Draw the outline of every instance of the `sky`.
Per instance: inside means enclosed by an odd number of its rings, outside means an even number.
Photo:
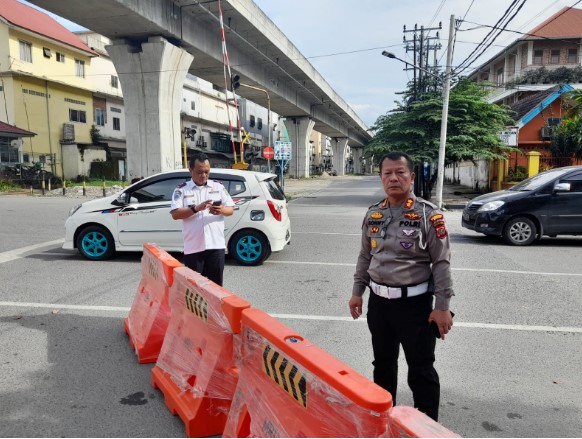
[[[311,63],[336,92],[344,99],[368,126],[372,126],[377,118],[395,107],[395,101],[400,101],[402,97],[396,93],[406,90],[406,85],[412,78],[412,72],[402,70],[407,66],[399,61],[381,55],[383,49],[393,53],[399,58],[412,63],[411,52],[406,53],[403,36],[412,41],[412,33],[403,34],[403,26],[410,30],[415,27],[434,28],[442,24],[442,30],[438,31],[442,48],[436,53],[443,71],[447,60],[446,52],[451,14],[463,20],[457,33],[452,62],[453,67],[462,63],[491,30],[502,17],[514,0],[297,0],[290,1],[273,0],[253,0]],[[515,8],[509,16],[522,4],[507,28],[471,66],[475,69],[521,36],[513,31],[527,32],[564,7],[577,5],[582,10],[582,0],[515,0]],[[78,26],[60,18],[61,23],[71,30],[80,30]],[[430,30],[427,36],[435,38],[437,30]]]

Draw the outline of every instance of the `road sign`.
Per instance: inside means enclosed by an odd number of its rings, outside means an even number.
[[[268,146],[263,149],[263,157],[268,160],[272,160],[275,156],[275,152],[273,148],[269,146]]]
[[[519,128],[515,126],[508,126],[504,130],[500,132],[499,136],[504,144],[510,146],[514,146],[515,148],[518,144],[518,139],[517,141]]]
[[[276,141],[275,140],[274,145],[275,160],[285,160],[289,161],[292,157],[292,142]]]

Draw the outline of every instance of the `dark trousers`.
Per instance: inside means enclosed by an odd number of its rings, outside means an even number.
[[[438,375],[434,367],[435,355],[436,337],[429,327],[428,318],[432,310],[432,295],[427,293],[419,296],[401,299],[387,299],[370,292],[370,296],[367,315],[367,322],[371,333],[374,356],[374,382],[391,393],[395,406],[396,402],[399,348],[401,343],[408,366],[408,383],[413,395],[415,407],[437,421],[440,395],[440,385]]]
[[[225,260],[225,249],[213,249],[191,254],[184,254],[184,264],[189,268],[201,274],[221,286],[223,285],[223,275]]]

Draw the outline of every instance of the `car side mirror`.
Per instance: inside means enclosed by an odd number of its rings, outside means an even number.
[[[555,193],[560,192],[567,192],[571,191],[571,183],[557,183],[554,187],[554,191]]]
[[[123,192],[119,194],[115,201],[115,204],[123,206],[128,204],[128,199],[129,195],[127,192]]]

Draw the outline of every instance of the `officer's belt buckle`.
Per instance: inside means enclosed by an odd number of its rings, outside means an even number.
[[[374,282],[375,281],[370,280],[370,287],[373,292],[378,295],[385,298],[392,299],[398,299],[403,297],[403,292],[403,288],[399,287],[390,287],[385,285],[381,285]],[[428,281],[414,286],[406,287],[407,293],[404,297],[412,297],[420,295],[426,293],[428,290]]]

